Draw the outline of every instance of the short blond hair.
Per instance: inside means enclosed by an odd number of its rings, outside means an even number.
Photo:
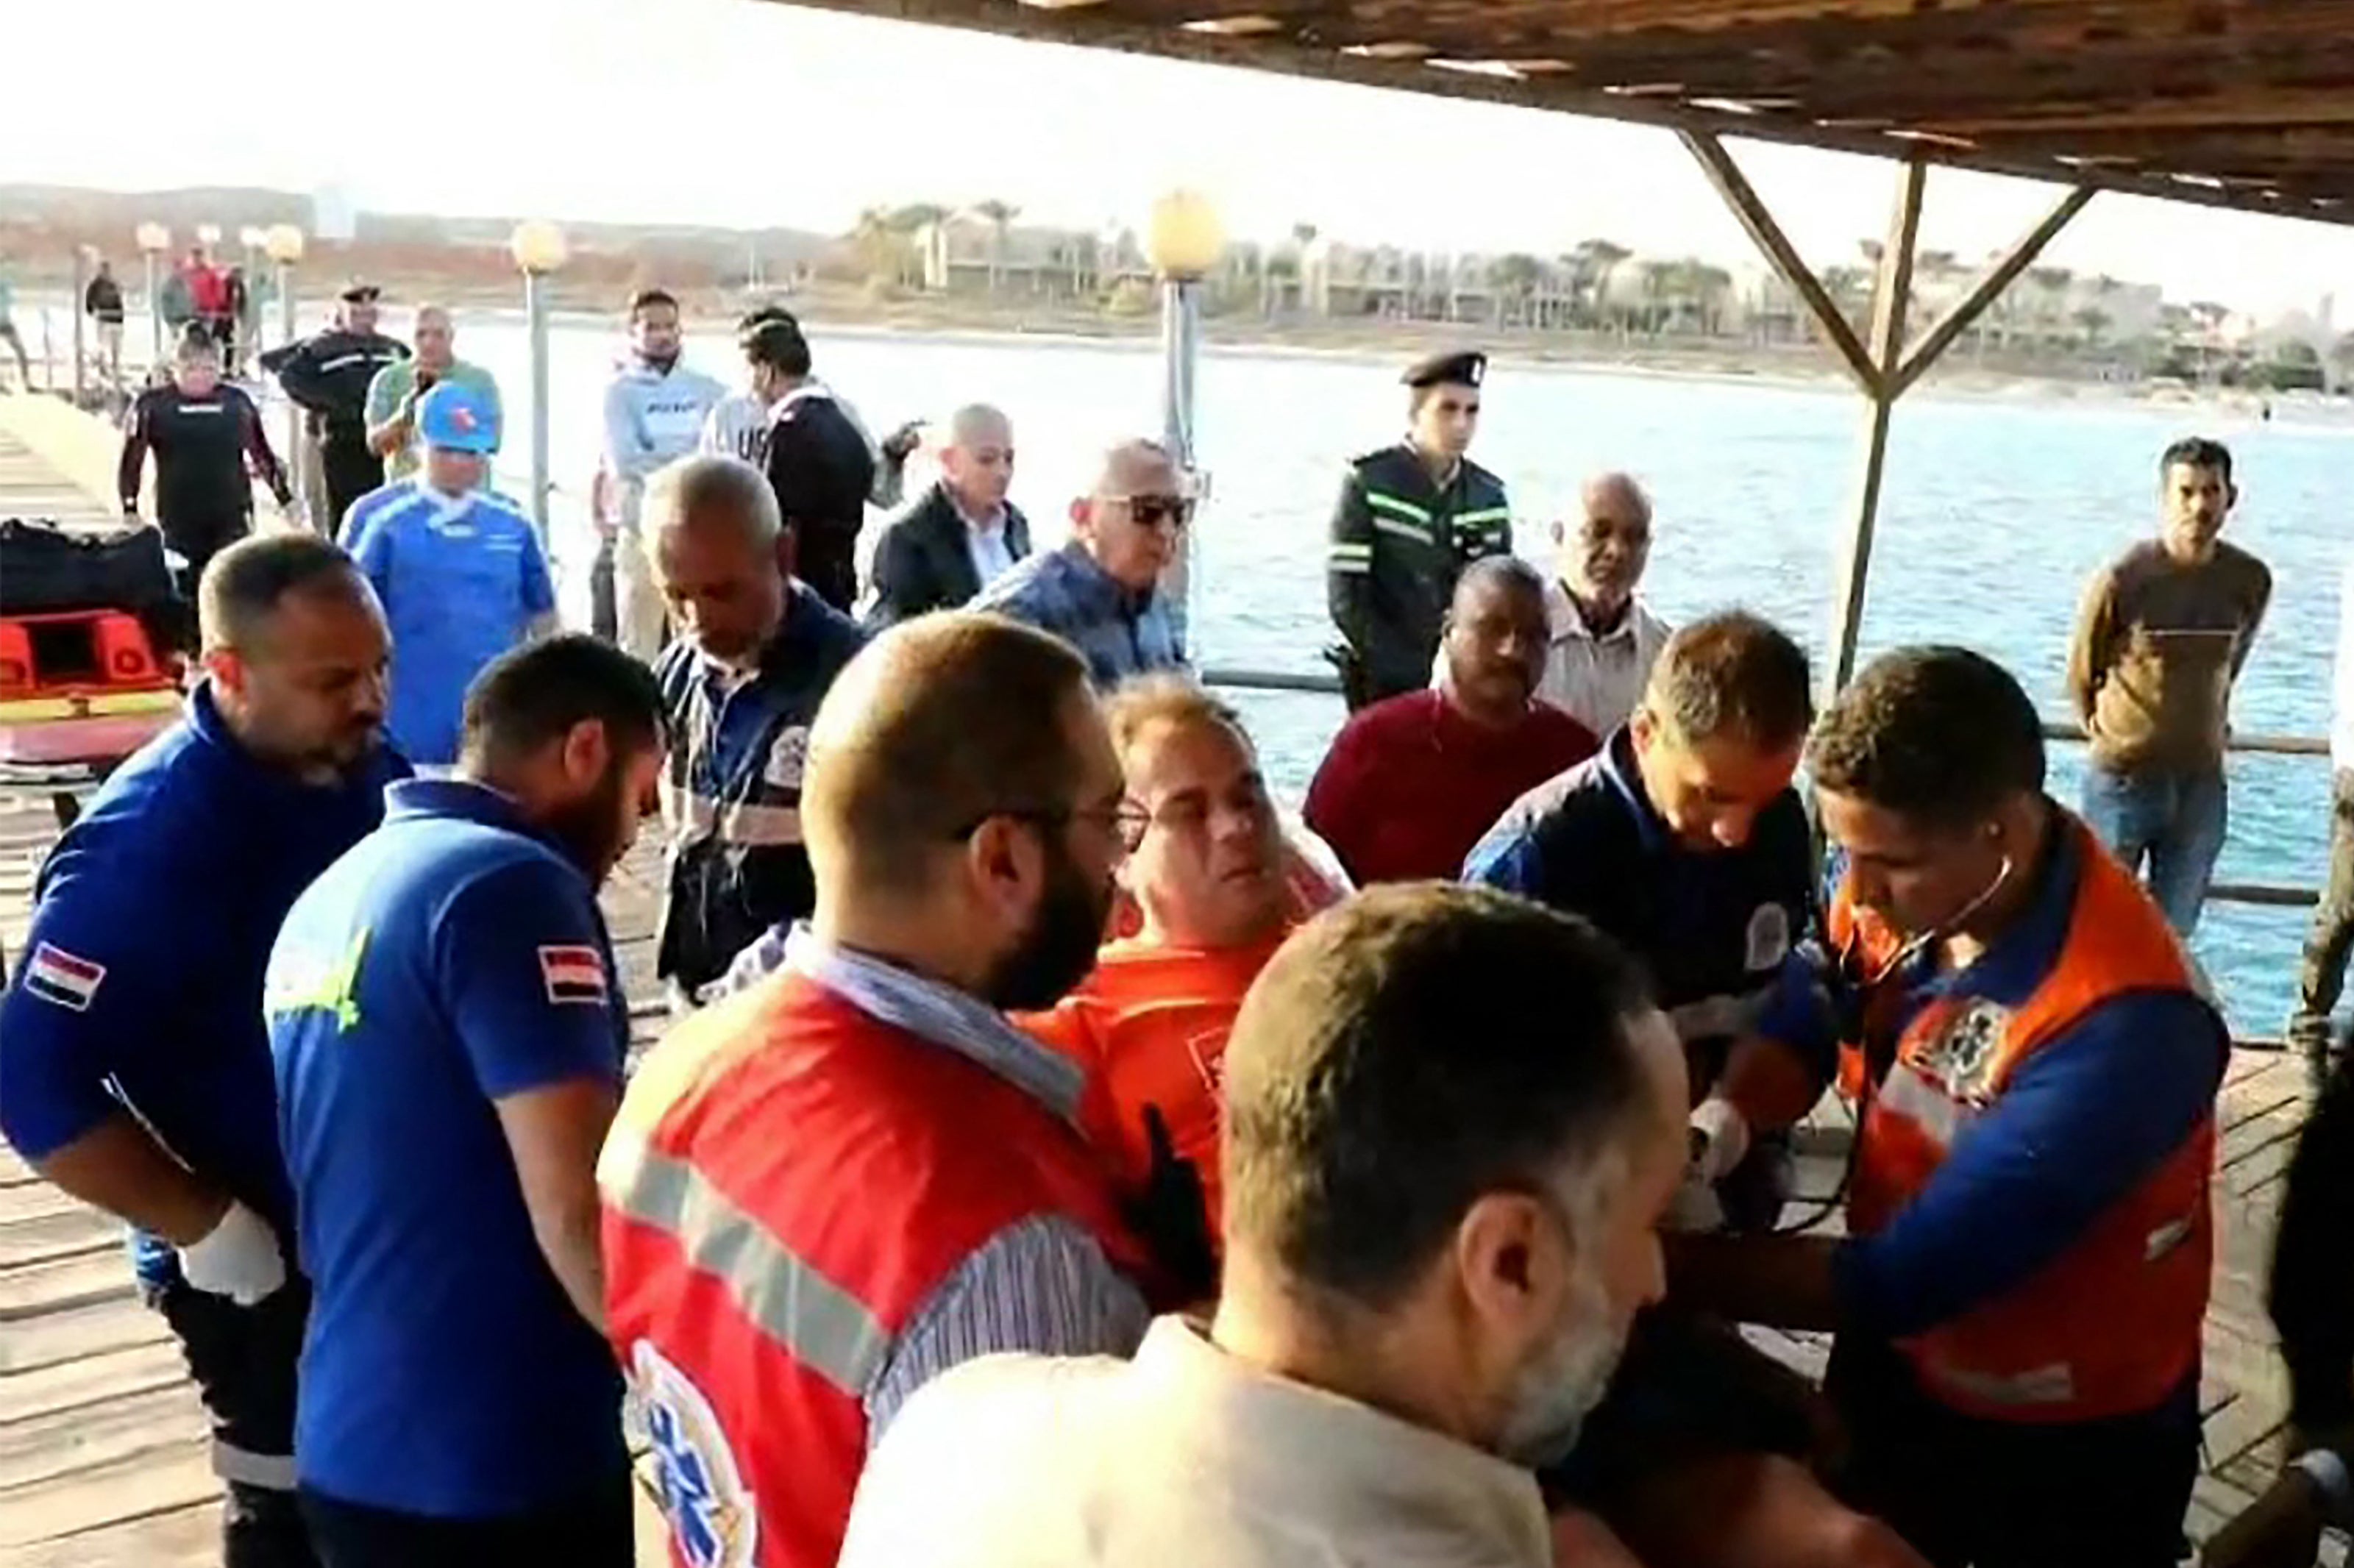
[[[1238,714],[1188,675],[1162,673],[1141,676],[1126,683],[1102,700],[1102,709],[1115,751],[1125,769],[1131,748],[1155,726],[1223,727],[1256,755],[1255,746]]]

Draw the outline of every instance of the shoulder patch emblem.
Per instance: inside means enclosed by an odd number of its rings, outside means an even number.
[[[1744,969],[1751,971],[1758,971],[1780,966],[1790,953],[1792,938],[1790,921],[1784,906],[1776,903],[1762,904],[1755,909],[1746,927]]]
[[[661,1506],[668,1522],[674,1555],[684,1568],[749,1568],[758,1559],[758,1511],[719,1422],[704,1393],[647,1340],[640,1339],[631,1348],[628,1371],[631,1391],[642,1405],[656,1468]]]
[[[536,950],[548,1001],[552,1004],[578,1003],[603,1004],[608,998],[609,982],[603,957],[595,947],[587,945],[543,945]]]
[[[26,966],[22,984],[27,992],[49,1003],[79,1013],[89,1011],[107,972],[106,966],[73,954],[45,941],[37,945]]]
[[[809,749],[809,729],[802,726],[793,726],[781,730],[770,744],[763,774],[764,780],[769,787],[798,791],[801,788]]]

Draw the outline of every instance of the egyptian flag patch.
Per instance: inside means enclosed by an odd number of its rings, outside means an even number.
[[[24,989],[31,994],[58,1006],[78,1012],[88,1012],[106,973],[106,967],[44,942],[37,944],[26,967],[23,977]]]
[[[609,980],[602,958],[596,947],[582,945],[540,946],[538,957],[548,1001],[555,1004],[572,1003],[604,1004],[608,998]]]

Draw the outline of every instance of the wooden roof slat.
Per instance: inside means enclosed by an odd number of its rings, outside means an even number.
[[[1054,8],[1011,0],[778,0],[802,5],[1699,132],[1900,158],[2200,203],[2354,222],[2354,161],[2317,143],[2290,163],[2213,137],[2354,124],[2354,0],[1103,0]],[[1231,33],[1189,30],[1186,23],[1262,16],[1278,26]],[[2143,136],[2126,151],[2103,137],[2119,131]],[[1380,46],[1391,58],[1342,52],[1346,46]],[[1527,70],[1493,69],[1518,59],[1543,62]]]

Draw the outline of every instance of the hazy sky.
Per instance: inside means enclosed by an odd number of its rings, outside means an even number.
[[[12,0],[0,39],[14,69],[0,177],[135,188],[205,183],[344,187],[361,208],[847,228],[860,207],[881,201],[1008,199],[1037,221],[1136,220],[1160,189],[1186,183],[1212,194],[1235,234],[1274,238],[1303,219],[1336,235],[1418,247],[1557,253],[1591,236],[1649,251],[1747,260],[1754,249],[1667,132],[1491,106],[1060,48],[740,0],[248,0],[193,10],[182,0]],[[2052,263],[2163,283],[2176,298],[2214,298],[2265,312],[2304,305],[2354,284],[2354,230],[2104,195],[2051,249]],[[1885,230],[1893,164],[1801,150],[1736,144],[1741,160],[1804,251],[1819,263],[1855,260],[1855,240]],[[1922,244],[1977,259],[2028,226],[2052,197],[2046,186],[1933,171]]]

